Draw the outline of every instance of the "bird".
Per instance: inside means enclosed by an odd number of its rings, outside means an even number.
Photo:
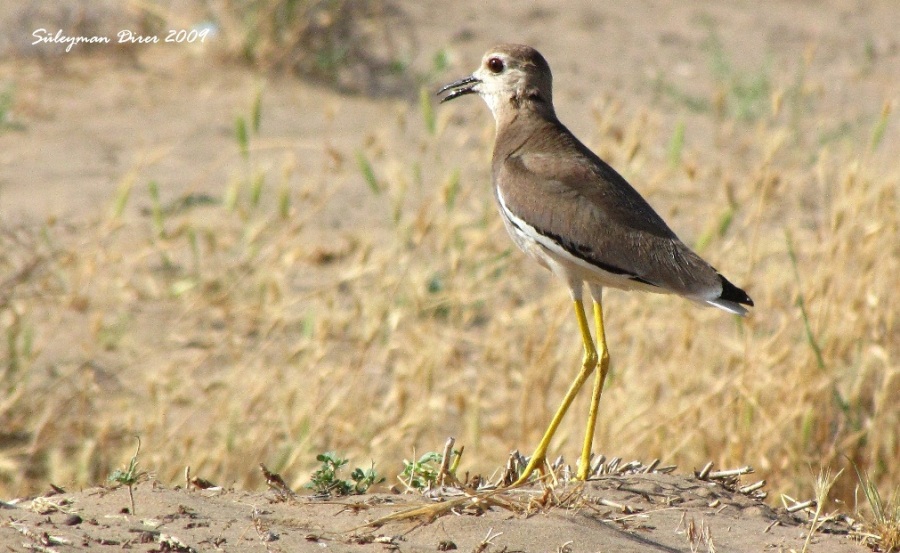
[[[531,457],[511,487],[526,484],[535,470],[546,475],[546,457],[551,439],[586,380],[594,373],[588,420],[575,479],[588,480],[593,439],[610,358],[605,335],[602,293],[605,288],[672,294],[745,317],[753,299],[683,243],[643,197],[621,175],[574,136],[557,118],[552,97],[552,74],[548,62],[535,48],[518,44],[500,44],[488,49],[475,73],[440,88],[441,103],[477,93],[488,105],[496,124],[491,167],[494,197],[506,230],[517,247],[568,285],[583,344],[582,365]],[[592,336],[582,298],[586,284],[592,300],[596,343]]]

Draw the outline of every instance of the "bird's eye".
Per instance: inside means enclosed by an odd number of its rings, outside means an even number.
[[[495,74],[501,73],[505,68],[504,62],[498,57],[491,57],[487,62],[487,66],[490,71]]]

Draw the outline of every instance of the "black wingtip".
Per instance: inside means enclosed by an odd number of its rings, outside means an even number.
[[[746,292],[733,284],[720,274],[719,276],[722,286],[722,291],[719,297],[719,299],[732,302],[739,304],[750,306],[754,305],[753,301]]]

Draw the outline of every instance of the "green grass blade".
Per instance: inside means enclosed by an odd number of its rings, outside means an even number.
[[[117,189],[111,212],[111,218],[115,220],[120,219],[123,214],[131,195],[136,176],[135,172],[131,172],[125,176]]]
[[[716,237],[722,238],[727,232],[733,221],[735,213],[735,209],[732,205],[721,214],[715,225],[709,226],[694,243],[694,249],[699,253],[703,253]]]
[[[460,188],[460,172],[459,167],[453,170],[443,189],[444,193],[444,197],[445,207],[447,211],[453,211]]]
[[[151,180],[148,184],[148,187],[151,200],[151,216],[154,229],[156,236],[161,238],[165,235],[163,209],[162,209],[158,184],[155,180]]]
[[[261,171],[252,179],[250,190],[250,205],[253,209],[259,206],[261,199],[262,192],[265,182],[265,171]]]
[[[375,172],[371,164],[365,155],[361,150],[357,150],[356,155],[357,164],[369,188],[377,195],[382,192],[381,186],[375,174]]]
[[[676,167],[681,163],[685,136],[685,122],[682,120],[677,123],[668,146],[668,159],[671,166]]]
[[[262,98],[262,88],[258,87],[251,108],[251,116],[252,130],[254,134],[258,135],[261,124],[261,112],[262,108],[261,104]]]
[[[435,112],[432,101],[432,95],[424,86],[420,88],[419,98],[420,108],[425,122],[426,128],[431,135],[435,135],[437,128]]]
[[[241,179],[234,178],[227,186],[222,201],[223,206],[227,208],[230,211],[234,211],[237,207],[241,184]]]
[[[246,120],[242,117],[238,116],[235,122],[235,133],[239,148],[242,156],[246,159],[249,157],[249,138]]]
[[[870,142],[870,151],[874,152],[880,145],[884,137],[891,111],[890,103],[885,102],[879,119],[872,131],[872,136]]]
[[[801,312],[801,317],[803,321],[807,340],[814,353],[818,367],[822,370],[826,370],[826,366],[820,345],[811,327],[802,291],[802,286],[798,266],[798,262],[793,243],[792,238],[789,231],[785,231],[786,241],[789,256],[793,270],[798,291],[798,295],[797,304]]]
[[[285,184],[280,187],[278,195],[278,208],[279,216],[282,220],[289,218],[291,207],[291,203],[290,188]]]
[[[447,51],[444,49],[440,49],[434,54],[432,61],[432,71],[435,73],[440,73],[447,69],[449,65],[449,59]]]

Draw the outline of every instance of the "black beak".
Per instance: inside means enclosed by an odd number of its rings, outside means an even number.
[[[473,76],[469,76],[449,84],[440,89],[436,94],[440,95],[448,91],[451,91],[448,95],[441,99],[441,104],[464,95],[476,93],[475,86],[481,82],[481,81]]]

